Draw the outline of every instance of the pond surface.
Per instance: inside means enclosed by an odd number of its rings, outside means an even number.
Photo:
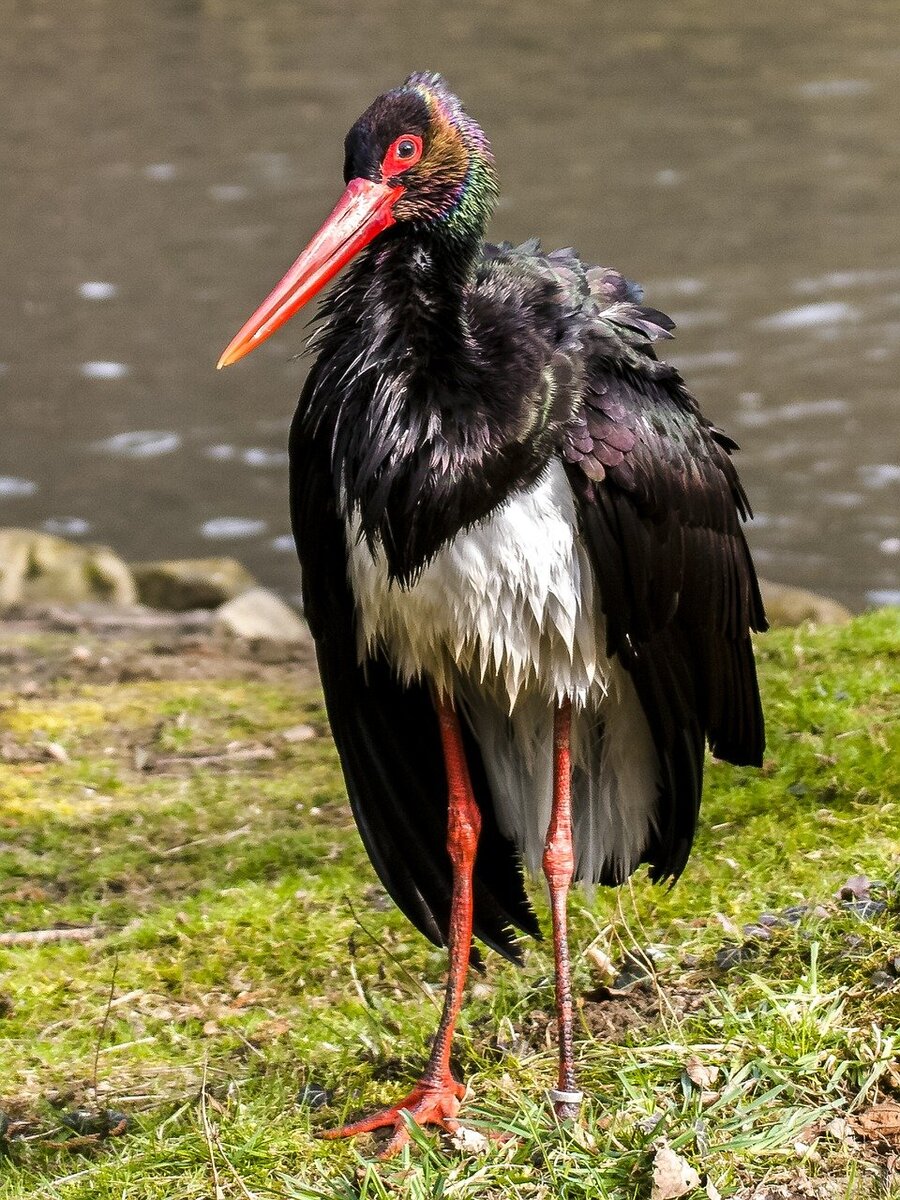
[[[900,45],[896,0],[817,3],[593,0],[560,4],[304,0],[85,0],[77,4],[22,2],[6,13],[0,55],[0,162],[5,214],[0,240],[0,386],[4,431],[0,451],[0,521],[108,543],[129,558],[230,553],[290,596],[298,589],[288,533],[285,440],[306,365],[291,358],[303,345],[298,319],[239,366],[216,373],[216,357],[332,206],[341,186],[342,136],[372,97],[416,69],[441,69],[492,138],[504,192],[491,235],[519,240],[539,233],[548,247],[574,244],[587,260],[612,264],[644,283],[649,302],[669,311],[680,326],[672,353],[708,413],[741,442],[740,467],[758,515],[750,535],[762,574],[831,593],[856,607],[900,597],[900,477],[897,406],[900,377]]]

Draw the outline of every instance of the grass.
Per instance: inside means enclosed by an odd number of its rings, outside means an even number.
[[[768,635],[758,643],[770,743],[762,772],[710,763],[701,831],[689,867],[674,890],[655,888],[638,876],[628,888],[572,898],[581,1081],[590,1098],[579,1126],[560,1128],[543,1098],[553,1076],[551,961],[546,945],[529,946],[521,972],[494,959],[472,983],[456,1046],[456,1068],[471,1086],[463,1117],[513,1132],[507,1143],[466,1151],[415,1130],[412,1148],[389,1164],[374,1161],[375,1142],[322,1144],[315,1132],[404,1092],[420,1067],[437,1012],[445,957],[419,937],[386,901],[351,825],[319,694],[292,668],[163,681],[133,671],[107,682],[63,665],[37,686],[12,673],[0,690],[0,908],[4,932],[95,925],[95,940],[0,946],[0,1108],[12,1122],[0,1139],[0,1197],[72,1200],[235,1198],[615,1197],[649,1196],[653,1153],[662,1138],[725,1197],[873,1197],[891,1194],[892,1134],[866,1134],[865,1113],[900,1094],[900,981],[896,976],[900,807],[897,686],[900,624],[896,613],[879,612],[839,629],[791,630]],[[649,950],[657,972],[622,995],[610,994],[602,963]],[[870,891],[875,906],[841,904],[834,893],[855,874],[884,882]],[[128,1115],[125,1131],[106,1138],[91,1124],[99,1110]],[[68,651],[36,640],[17,651],[28,663]],[[751,940],[741,929],[788,909],[796,911]],[[302,721],[306,734],[282,736]]]

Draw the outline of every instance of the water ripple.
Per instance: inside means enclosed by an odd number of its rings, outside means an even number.
[[[870,80],[858,79],[831,79],[810,81],[799,86],[798,91],[803,96],[816,99],[823,98],[841,98],[852,97],[867,94],[873,90],[873,85]]]
[[[896,284],[900,279],[900,268],[887,268],[885,269],[868,269],[837,271],[828,272],[823,275],[803,278],[796,281],[793,286],[795,291],[801,294],[814,294],[827,290],[857,287],[870,287]]]
[[[865,487],[874,490],[880,490],[889,486],[900,483],[900,464],[871,464],[858,467],[857,472]]]
[[[141,430],[122,432],[94,444],[92,448],[99,451],[129,458],[154,458],[172,453],[181,447],[182,439],[179,434],[168,431],[154,431]]]
[[[210,539],[246,538],[260,535],[266,531],[267,523],[262,520],[249,518],[224,516],[206,521],[200,527],[200,532],[203,537]]]
[[[756,322],[757,328],[768,331],[777,330],[794,330],[859,320],[861,313],[856,307],[840,301],[829,302],[823,301],[781,311]]]
[[[118,290],[117,286],[111,282],[95,280],[93,281],[86,281],[79,285],[78,292],[82,298],[99,301],[113,298],[117,294]]]
[[[47,518],[41,525],[42,530],[50,534],[63,537],[76,537],[85,535],[91,530],[91,524],[83,518],[74,516],[60,516]]]
[[[288,463],[288,453],[283,450],[275,450],[259,447],[252,447],[243,451],[241,455],[242,461],[247,465],[257,467],[280,467]]]
[[[37,490],[37,484],[33,481],[18,477],[0,475],[0,497],[7,498],[23,497],[33,495]]]
[[[83,377],[90,379],[118,379],[123,378],[129,374],[130,369],[128,365],[124,363],[111,361],[90,361],[80,364],[80,371]]]

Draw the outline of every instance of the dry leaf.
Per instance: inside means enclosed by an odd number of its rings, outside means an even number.
[[[726,915],[717,911],[714,915],[717,920],[726,934],[732,937],[740,937],[740,932],[734,921]]]
[[[276,1039],[290,1032],[292,1027],[287,1019],[276,1018],[264,1022],[254,1030],[252,1039],[254,1043],[262,1044]]]
[[[900,1103],[893,1101],[886,1101],[867,1110],[854,1119],[852,1123],[856,1131],[871,1141],[883,1140],[892,1145],[900,1147]]]
[[[870,893],[872,882],[866,875],[856,875],[849,878],[838,890],[835,894],[836,898],[844,900],[855,900],[862,901],[870,899]]]
[[[601,975],[603,977],[610,980],[616,976],[616,969],[612,960],[606,952],[600,947],[596,945],[591,945],[585,950],[585,955]]]
[[[830,1137],[838,1141],[846,1141],[848,1137],[852,1137],[853,1131],[851,1125],[845,1118],[839,1117],[835,1117],[826,1124],[824,1131]]]
[[[709,1200],[721,1200],[721,1194],[719,1190],[711,1179],[707,1178],[705,1189],[708,1199]]]
[[[684,1069],[690,1080],[702,1091],[711,1091],[719,1073],[717,1067],[704,1064],[697,1056],[691,1055],[686,1061]]]
[[[572,1140],[580,1147],[594,1153],[597,1149],[597,1142],[590,1130],[579,1124],[575,1123],[571,1129]]]
[[[461,1152],[471,1154],[485,1154],[490,1146],[489,1138],[477,1130],[460,1125],[450,1133],[449,1139],[454,1148]]]
[[[651,1200],[674,1200],[700,1187],[699,1176],[686,1160],[663,1144],[657,1149],[653,1162],[653,1173],[651,1195]]]

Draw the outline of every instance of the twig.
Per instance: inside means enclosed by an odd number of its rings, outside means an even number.
[[[247,1187],[242,1178],[230,1160],[223,1147],[220,1138],[217,1133],[213,1133],[215,1144],[225,1164],[232,1176],[240,1191],[246,1200],[259,1200],[258,1196]]]
[[[185,850],[199,846],[211,844],[224,843],[249,833],[252,829],[252,825],[248,824],[238,828],[223,833],[213,834],[170,847],[160,852],[161,856],[172,856]]]
[[[130,1041],[116,1044],[112,1046],[101,1049],[99,1053],[104,1053],[109,1054],[118,1053],[136,1046],[152,1044],[157,1041],[156,1035],[148,1035],[148,1036]]]
[[[100,1028],[98,1032],[95,1049],[92,1078],[92,1087],[95,1104],[97,1100],[97,1082],[99,1055],[103,1038],[108,1024],[114,993],[119,963],[119,957],[117,952],[114,957],[109,993],[106,1006]]]
[[[204,1054],[203,1069],[200,1093],[201,1122],[208,1152],[213,1180],[215,1200],[220,1200],[224,1195],[215,1158],[214,1136],[207,1109],[207,1082],[208,1054]]]
[[[5,932],[0,932],[0,945],[37,945],[65,941],[86,942],[104,936],[105,930],[97,926],[83,927]]]
[[[354,920],[363,932],[373,943],[413,985],[416,989],[422,992],[433,1006],[439,1011],[441,1007],[434,995],[424,986],[423,982],[415,977],[389,949],[360,919],[349,896],[345,894],[344,898]]]
[[[256,748],[248,748],[223,752],[216,752],[200,755],[186,755],[159,757],[153,760],[153,768],[183,765],[202,766],[208,766],[240,762],[272,760],[278,756],[273,748],[261,746]]]

